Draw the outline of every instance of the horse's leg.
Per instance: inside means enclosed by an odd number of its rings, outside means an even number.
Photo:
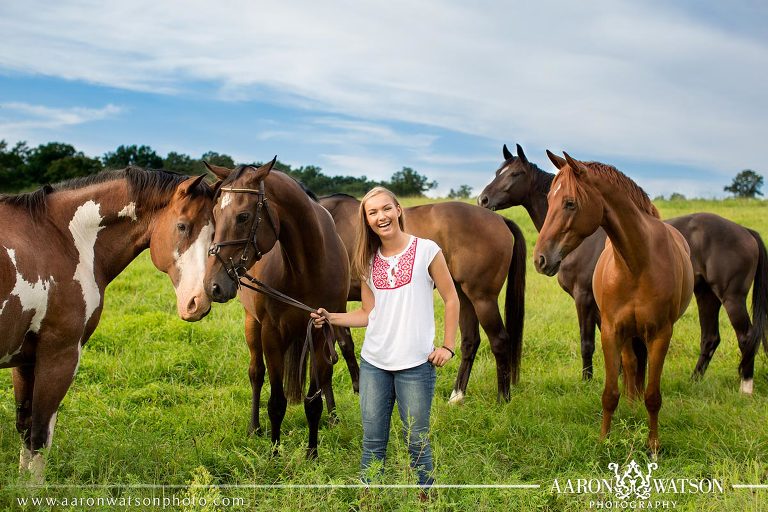
[[[669,327],[659,331],[654,339],[649,342],[648,347],[649,364],[648,379],[648,385],[645,392],[645,402],[649,417],[649,427],[648,446],[654,460],[657,456],[660,446],[658,434],[658,414],[662,404],[662,397],[660,388],[661,376],[666,355],[672,333],[672,329],[670,325]]]
[[[742,356],[739,367],[739,371],[741,378],[740,392],[751,395],[753,391],[754,363],[756,354],[759,347],[759,341],[756,337],[751,339],[750,332],[752,326],[746,304],[746,295],[729,294],[724,297],[723,304],[728,315],[730,321],[736,333],[739,346]]]
[[[12,369],[12,375],[16,407],[16,427],[21,436],[22,444],[19,465],[19,471],[23,472],[29,469],[29,463],[32,459],[31,444],[31,426],[32,404],[35,374],[33,365],[19,366]]]
[[[580,332],[581,352],[583,366],[582,375],[582,380],[591,380],[593,376],[593,356],[595,348],[595,330],[599,320],[599,311],[592,292],[590,288],[589,292],[583,291],[574,293]]]
[[[463,402],[465,396],[469,378],[473,364],[480,342],[480,336],[478,319],[472,303],[463,291],[457,286],[457,291],[460,302],[460,307],[459,324],[461,335],[461,361],[457,375],[455,385],[448,402],[454,404]]]
[[[304,398],[304,407],[309,429],[309,435],[308,446],[306,455],[308,459],[316,459],[318,455],[318,435],[323,406],[322,398],[318,392],[318,380],[321,389],[326,393],[326,399],[328,407],[329,418],[335,417],[335,402],[332,389],[332,367],[321,354],[324,344],[322,331],[313,329],[313,344],[316,356],[310,367],[310,382],[307,397]]]
[[[285,415],[287,406],[287,400],[284,392],[283,381],[284,350],[281,345],[282,341],[278,330],[272,328],[270,320],[266,318],[262,326],[262,345],[270,382],[270,396],[267,406],[271,429],[271,439],[273,447],[273,454],[276,455],[279,446],[281,425]]]
[[[359,368],[354,349],[354,344],[350,328],[345,327],[334,327],[339,346],[346,363],[352,382],[353,390],[355,394],[359,394]]]
[[[719,313],[721,306],[721,301],[706,282],[702,280],[695,285],[694,289],[698,310],[701,333],[700,342],[700,355],[691,378],[697,380],[702,378],[721,340],[719,330]]]
[[[510,388],[512,381],[512,356],[509,336],[505,328],[499,311],[497,297],[490,297],[484,296],[474,301],[475,311],[482,327],[487,335],[496,360],[497,374],[497,400],[506,402],[510,401]]]
[[[248,432],[249,436],[255,433],[262,434],[259,417],[261,391],[263,386],[265,374],[265,369],[261,339],[261,324],[250,314],[245,310],[245,335],[250,354],[249,375],[252,391],[252,398],[251,417]]]
[[[622,376],[624,384],[624,394],[629,401],[634,401],[638,396],[638,390],[636,385],[638,369],[638,359],[634,350],[633,344],[630,339],[630,342],[624,342],[621,352],[621,356],[623,372]]]
[[[38,347],[37,359],[35,365],[35,374],[34,387],[32,395],[32,409],[30,429],[30,445],[31,459],[28,465],[28,470],[35,481],[41,482],[44,476],[45,462],[40,449],[50,446],[56,421],[57,410],[72,382],[78,365],[80,354],[80,348],[78,344],[74,344],[59,350],[55,348],[59,341],[50,336],[41,336]]]
[[[601,427],[600,438],[602,440],[608,435],[610,428],[613,415],[618,405],[620,395],[618,385],[618,378],[620,363],[620,343],[612,329],[604,324],[601,331],[601,343],[604,356],[606,376],[602,396],[602,402],[603,414]]]

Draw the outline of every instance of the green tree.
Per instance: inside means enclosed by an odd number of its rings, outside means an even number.
[[[732,193],[737,197],[746,198],[753,198],[757,195],[763,195],[760,189],[763,184],[763,177],[750,169],[745,169],[738,173],[734,179],[731,185],[724,187],[724,191]]]
[[[63,143],[53,142],[52,143],[42,144],[30,151],[27,160],[25,167],[25,172],[30,184],[37,185],[41,185],[48,182],[46,176],[49,166],[56,161],[68,157],[74,157],[77,153],[73,145]]]
[[[153,169],[158,169],[163,168],[163,160],[151,147],[144,145],[140,146],[134,145],[127,146],[121,145],[113,152],[109,152],[105,153],[102,159],[105,168],[112,169],[116,169],[125,167],[132,165]]]
[[[26,162],[30,151],[25,142],[19,142],[9,151],[7,142],[4,140],[0,140],[0,191],[7,192],[14,192],[32,185],[32,183],[25,171]]]
[[[426,191],[436,188],[438,184],[436,181],[428,181],[427,177],[420,174],[409,167],[403,167],[403,169],[393,174],[389,182],[385,185],[396,194],[402,196],[423,196]]]
[[[100,172],[102,168],[100,160],[95,158],[91,158],[86,156],[80,152],[72,156],[68,156],[57,160],[51,163],[45,173],[45,181],[49,183],[53,183],[74,178],[86,176]]]
[[[198,174],[205,172],[205,168],[201,161],[194,159],[188,155],[174,152],[169,152],[163,162],[162,168],[168,170],[177,172],[188,175]]]
[[[213,151],[205,152],[200,159],[211,164],[229,168],[235,168],[235,163],[232,157],[228,155],[224,154],[220,154]]]
[[[450,190],[447,198],[454,199],[468,199],[472,194],[472,187],[465,185],[461,185],[458,190],[455,191],[452,187]]]

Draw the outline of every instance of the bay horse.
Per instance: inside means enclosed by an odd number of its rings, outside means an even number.
[[[740,392],[751,393],[753,388],[754,361],[761,339],[767,351],[765,331],[768,324],[768,258],[765,245],[757,232],[717,215],[709,213],[695,213],[664,221],[679,230],[689,244],[695,279],[694,292],[698,309],[701,332],[699,357],[691,378],[702,378],[720,341],[719,324],[719,307],[724,306],[735,332],[742,355],[739,370],[741,378]],[[478,204],[492,210],[497,210],[520,205],[527,210],[537,230],[541,230],[548,206],[547,198],[554,176],[529,161],[518,143],[517,156],[513,156],[504,144],[503,151],[504,161],[478,198]],[[599,256],[605,244],[605,231],[600,228],[563,259],[557,276],[560,286],[574,298],[579,322],[583,365],[582,375],[586,379],[592,378],[592,358],[594,351],[595,326],[599,326],[600,316],[592,290],[592,275]],[[750,320],[746,300],[752,287],[752,320]]]
[[[309,317],[308,313],[246,288],[241,288],[235,278],[248,274],[271,287],[316,309],[321,306],[330,311],[345,311],[349,282],[349,265],[344,247],[336,232],[332,218],[324,208],[310,198],[296,181],[281,172],[272,170],[276,159],[260,167],[244,166],[232,169],[206,164],[221,181],[218,198],[213,211],[216,227],[213,244],[206,266],[204,282],[206,292],[213,301],[226,302],[238,295],[245,312],[245,334],[250,353],[249,376],[252,388],[252,402],[249,434],[261,431],[259,419],[259,403],[266,370],[269,375],[271,390],[267,408],[271,426],[271,440],[276,450],[280,440],[280,430],[288,402],[295,403],[301,400],[306,377],[302,352]],[[320,389],[326,398],[329,415],[333,419],[335,404],[331,384],[333,361],[314,356],[311,360],[309,389],[304,405],[309,427],[308,458],[317,458],[318,432],[323,407]],[[322,332],[312,328],[312,344],[316,354],[323,350]]]
[[[496,361],[497,371],[497,395],[499,400],[510,401],[510,385],[518,382],[522,350],[524,309],[526,245],[522,232],[514,222],[476,206],[460,202],[447,202],[404,208],[407,232],[435,241],[443,251],[460,300],[461,362],[456,381],[449,402],[456,403],[464,399],[472,367],[480,342],[479,324],[486,331]],[[320,198],[320,204],[327,208],[333,217],[351,261],[355,241],[360,201],[343,193]],[[498,305],[498,297],[506,279],[507,285],[505,304],[505,322],[501,317]],[[360,282],[352,280],[348,300],[360,300]],[[343,352],[353,345],[348,330],[340,343]]]
[[[29,472],[34,480],[43,481],[45,463],[41,450],[51,444],[58,408],[77,371],[83,347],[97,326],[103,308],[105,287],[145,249],[149,248],[154,266],[169,275],[176,291],[178,315],[188,321],[200,320],[210,310],[210,303],[203,289],[202,278],[208,247],[213,235],[212,207],[213,193],[202,177],[190,178],[170,173],[130,167],[120,171],[109,171],[43,188],[31,193],[0,196],[0,333],[0,368],[11,367],[16,406],[16,427],[22,437],[19,471]]]
[[[606,231],[607,241],[597,263],[593,276],[594,295],[601,314],[601,342],[604,354],[606,375],[602,401],[603,411],[601,439],[609,433],[612,416],[619,402],[618,379],[620,363],[623,368],[625,394],[632,400],[643,391],[649,416],[648,446],[654,456],[659,452],[658,415],[662,401],[660,384],[663,366],[675,323],[685,311],[692,297],[694,276],[687,241],[675,228],[661,221],[657,210],[643,190],[614,167],[600,163],[576,161],[564,152],[564,159],[547,151],[549,158],[560,170],[554,179],[548,198],[548,212],[534,249],[534,263],[538,272],[551,276],[556,274],[564,257],[601,226]],[[645,388],[646,356],[648,369],[648,384]]]

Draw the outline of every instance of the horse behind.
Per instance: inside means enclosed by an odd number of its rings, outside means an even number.
[[[707,213],[695,213],[665,220],[681,233],[689,244],[694,272],[694,293],[698,308],[701,331],[700,342],[700,355],[692,375],[695,380],[703,376],[721,340],[719,329],[719,310],[724,307],[735,332],[742,355],[739,367],[742,393],[752,394],[753,387],[754,363],[761,339],[767,350],[765,333],[768,322],[768,253],[759,233],[715,214]],[[504,162],[497,171],[493,181],[487,185],[478,198],[478,204],[493,210],[522,205],[528,212],[538,231],[543,226],[548,206],[547,196],[550,191],[554,175],[544,171],[528,161],[521,147],[517,144],[517,156],[513,156],[504,145],[503,151]],[[606,232],[600,227],[562,260],[557,276],[559,285],[574,298],[578,316],[583,364],[582,376],[586,379],[592,378],[592,359],[594,351],[595,328],[600,322],[600,315],[592,289],[592,276],[599,257],[605,245]],[[752,287],[752,320],[746,303]]]
[[[50,446],[59,405],[74,379],[83,347],[97,326],[103,306],[105,288],[139,253],[149,247],[154,266],[169,275],[176,290],[178,315],[187,321],[199,320],[210,310],[210,303],[201,285],[207,247],[214,233],[210,211],[213,194],[201,177],[191,178],[164,172],[129,168],[120,171],[111,171],[41,189],[33,193],[0,197],[0,332],[5,333],[0,342],[0,368],[12,367],[16,410],[16,425],[23,442],[20,458],[20,471],[30,471],[35,481],[43,480],[45,462],[40,449]]]
[[[271,438],[275,450],[280,440],[280,430],[288,401],[295,403],[302,398],[305,378],[303,348],[309,317],[308,313],[267,296],[239,286],[238,279],[246,274],[295,299],[316,308],[321,306],[330,311],[345,311],[349,281],[349,267],[344,247],[335,230],[333,220],[326,210],[306,194],[296,181],[279,171],[272,171],[274,161],[260,167],[242,166],[232,170],[212,165],[208,168],[222,180],[214,210],[216,229],[214,241],[205,271],[205,290],[214,301],[227,302],[238,293],[245,312],[245,333],[250,352],[249,376],[252,388],[252,403],[249,433],[260,432],[259,403],[266,370],[269,374],[271,392],[267,407],[271,425]],[[312,329],[309,352],[318,355],[310,358],[310,383],[304,406],[309,426],[308,458],[317,457],[318,432],[322,408],[321,389],[326,398],[329,414],[333,417],[335,404],[331,384],[333,358],[337,356],[319,329]]]
[[[606,377],[602,398],[603,412],[601,439],[609,433],[612,416],[619,402],[618,379],[620,364],[624,370],[625,393],[631,400],[644,390],[645,404],[649,414],[649,448],[655,457],[659,450],[658,415],[662,401],[660,385],[662,370],[675,322],[685,311],[693,293],[693,273],[688,244],[677,229],[660,221],[658,213],[645,192],[627,177],[613,167],[594,162],[578,162],[565,153],[565,160],[548,152],[550,159],[560,170],[553,182],[548,198],[548,212],[534,250],[534,262],[538,271],[551,276],[557,273],[563,258],[601,225],[605,229],[608,239],[595,268],[593,283],[595,297],[602,316],[601,338],[605,361]],[[648,367],[648,384],[645,388],[646,356]]]
[[[404,208],[406,230],[413,235],[434,240],[443,251],[460,300],[461,364],[449,402],[461,402],[465,396],[472,367],[480,342],[479,324],[488,336],[497,365],[497,395],[500,400],[510,400],[510,385],[518,382],[521,359],[524,307],[526,245],[522,232],[514,222],[481,208],[461,202],[447,202]],[[337,194],[320,199],[320,204],[327,208],[333,217],[351,262],[359,216],[359,201],[351,196]],[[350,361],[356,366],[351,337],[347,332],[340,344],[354,381],[354,374]],[[507,283],[504,322],[498,308],[498,297],[506,279]],[[353,279],[350,288],[349,300],[360,300],[360,282]]]

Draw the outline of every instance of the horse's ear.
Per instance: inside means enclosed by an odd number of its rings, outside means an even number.
[[[277,155],[271,161],[255,169],[256,174],[259,180],[263,180],[267,177],[274,166],[277,160]]]
[[[559,169],[563,168],[566,164],[567,166],[567,161],[561,157],[558,156],[546,149],[546,153],[552,163]]]
[[[204,161],[203,162],[207,169],[220,179],[225,179],[231,174],[232,170],[225,167],[214,165]]]
[[[514,157],[513,156],[509,151],[505,143],[503,146],[503,156],[505,160],[506,161],[510,160]]]
[[[517,144],[516,147],[517,151],[517,155],[520,160],[526,164],[528,164],[529,163],[520,144]]]
[[[576,175],[582,175],[584,169],[581,163],[572,158],[568,153],[564,152],[564,155],[566,159],[567,164],[569,165]]]
[[[189,178],[180,184],[177,190],[180,195],[185,196],[194,194],[195,190],[198,186],[205,178],[206,174],[201,175],[193,178]]]

